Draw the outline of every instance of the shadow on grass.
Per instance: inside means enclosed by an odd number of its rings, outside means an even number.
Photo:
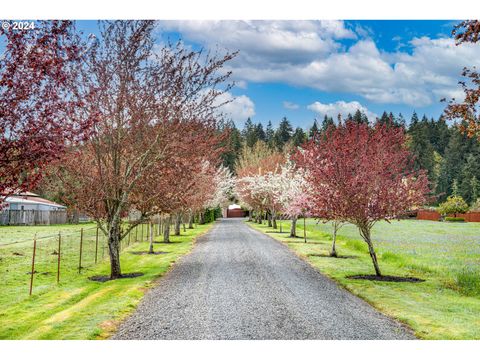
[[[151,253],[147,251],[132,251],[129,253],[136,255],[157,255],[166,254],[170,252],[157,251],[152,253]]]
[[[182,241],[172,241],[168,242],[160,241],[153,241],[154,244],[171,244],[182,243]]]
[[[332,256],[328,254],[320,254],[310,253],[312,254],[307,254],[307,256],[322,257],[336,259],[357,259],[358,257],[359,256],[347,255],[342,255]]]
[[[110,276],[104,275],[97,275],[89,277],[88,279],[92,281],[101,282],[107,282],[107,281],[123,279],[128,278],[134,278],[139,277],[144,275],[145,274],[140,272],[136,272],[134,273],[130,273],[122,274],[122,276],[120,278],[116,279],[111,279]]]
[[[311,241],[308,240],[308,238],[306,243],[303,239],[301,240],[282,240],[283,242],[288,243],[308,244],[325,244],[325,242]]]
[[[350,275],[352,276],[347,276],[345,277],[349,279],[362,280],[380,281],[387,282],[409,282],[414,283],[425,282],[425,280],[413,277],[409,277],[389,276],[365,275]]]

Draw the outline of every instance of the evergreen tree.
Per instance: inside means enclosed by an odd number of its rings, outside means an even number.
[[[249,117],[245,123],[244,128],[242,132],[246,146],[252,148],[258,140],[257,131],[257,126],[253,124],[253,123]]]
[[[419,120],[418,117],[417,113],[414,111],[412,115],[412,117],[410,123],[410,127],[417,124]]]
[[[382,124],[391,124],[391,120],[389,116],[385,110],[380,118],[377,118],[377,123]]]
[[[368,121],[369,123],[367,116],[362,112],[358,108],[353,116],[353,121],[357,122],[358,123],[363,123],[368,124]]]
[[[233,121],[231,121],[226,124],[226,128],[229,133],[225,146],[226,150],[222,155],[222,159],[223,165],[227,167],[235,174],[235,164],[242,149],[242,137],[240,131],[236,127]]]
[[[291,139],[292,135],[293,129],[290,123],[286,117],[284,117],[281,121],[275,133],[275,145],[279,151],[282,151],[285,144]]]
[[[452,183],[452,196],[457,197],[459,196],[458,182],[457,179],[454,179]]]
[[[479,198],[480,188],[480,184],[476,176],[473,176],[470,182],[471,192],[471,199],[470,203],[473,205],[476,204]]]
[[[465,145],[464,138],[455,127],[451,136],[447,147],[445,150],[445,154],[441,169],[439,178],[437,182],[437,187],[436,192],[439,197],[438,199],[440,202],[446,199],[452,192],[452,186],[454,179],[458,178],[462,169],[462,165],[464,161],[463,156]]]
[[[266,139],[265,140],[268,145],[272,148],[274,144],[274,137],[275,133],[271,122],[269,119],[269,121],[266,128],[265,135]]]
[[[312,126],[309,131],[309,138],[311,138],[315,135],[314,134],[319,132],[318,124],[316,119],[314,119],[314,122]]]
[[[327,117],[329,116],[325,115],[323,120],[322,123],[322,131],[326,131],[330,126],[335,126],[335,123],[332,117]]]
[[[480,178],[480,165],[479,158],[473,153],[469,153],[463,165],[459,178],[459,194],[469,203],[475,202],[478,197],[478,178]]]
[[[480,178],[480,143],[475,139],[468,138],[466,134],[462,134],[459,129],[456,123],[450,130],[449,141],[444,153],[444,159],[439,176],[437,192],[440,196],[439,200],[444,199],[453,192],[452,185],[455,181],[457,185],[459,194],[467,200],[471,202],[473,197],[471,183],[473,177]]]
[[[401,127],[405,129],[406,127],[406,123],[405,119],[401,113],[400,112],[397,118],[397,123],[399,127]]]
[[[266,141],[266,134],[263,128],[263,125],[259,122],[255,127],[256,136],[257,140]]]
[[[307,135],[306,134],[301,127],[297,127],[292,137],[292,142],[293,146],[297,147],[302,145],[307,139]]]
[[[432,143],[435,149],[440,155],[444,156],[446,147],[447,147],[450,138],[451,132],[445,119],[442,115],[440,117],[436,123],[436,139],[435,143]]]
[[[415,158],[414,161],[414,169],[417,170],[423,169],[427,171],[429,180],[434,184],[436,181],[434,168],[435,166],[435,150],[430,142],[428,128],[428,119],[426,122],[422,120],[421,122],[415,121],[412,116],[412,121],[408,131],[410,138],[409,146],[411,151]]]

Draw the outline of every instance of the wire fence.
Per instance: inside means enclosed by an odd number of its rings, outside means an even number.
[[[27,239],[0,245],[0,284],[2,291],[20,293],[21,295],[41,292],[56,284],[60,284],[80,275],[93,274],[96,265],[108,259],[108,239],[98,226],[92,226],[73,231],[59,231],[58,233],[45,236],[36,236],[32,239]],[[162,234],[163,230],[162,221],[152,223],[142,223],[131,230],[128,235],[124,237],[120,243],[120,252],[134,243],[148,241],[152,227],[155,236]]]

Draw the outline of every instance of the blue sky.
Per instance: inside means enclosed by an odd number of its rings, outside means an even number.
[[[284,115],[296,126],[309,127],[315,117],[322,118],[326,114],[334,116],[339,113],[345,115],[359,108],[365,111],[371,120],[385,111],[403,114],[408,122],[414,110],[421,116],[438,117],[445,106],[439,99],[462,96],[457,85],[463,66],[480,65],[480,46],[455,46],[451,37],[451,30],[457,20],[433,21],[215,21],[166,21],[160,23],[160,36],[162,40],[180,38],[189,46],[232,51],[239,50],[239,56],[228,66],[239,85],[231,92],[236,98],[226,110],[240,127],[248,116],[265,124],[270,120],[276,125]]]
[[[458,84],[463,66],[480,66],[480,45],[455,46],[450,34],[453,26],[459,21],[448,20],[406,21],[292,21],[184,21],[160,21],[157,35],[159,44],[168,40],[181,39],[186,45],[196,49],[201,47],[221,51],[239,51],[239,55],[228,66],[237,85],[225,98],[233,101],[222,110],[241,128],[247,117],[265,124],[270,120],[276,125],[285,115],[295,126],[310,127],[314,118],[322,119],[325,114],[336,117],[338,113],[345,115],[360,108],[373,120],[385,110],[397,114],[401,112],[408,121],[414,110],[421,116],[438,117],[445,107],[440,98],[462,97]],[[96,21],[77,21],[77,27],[87,33],[98,33]]]

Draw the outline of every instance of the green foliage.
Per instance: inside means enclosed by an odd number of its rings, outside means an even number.
[[[221,217],[222,215],[222,213],[221,208],[217,207],[218,208],[210,209],[206,209],[204,212],[204,219],[205,223],[210,223],[215,221],[216,219]]]
[[[445,217],[445,221],[452,222],[463,222],[466,220],[462,217]]]
[[[464,213],[468,211],[468,205],[462,197],[453,195],[448,197],[446,201],[439,205],[438,209],[440,213],[440,214],[445,215],[449,214]]]

